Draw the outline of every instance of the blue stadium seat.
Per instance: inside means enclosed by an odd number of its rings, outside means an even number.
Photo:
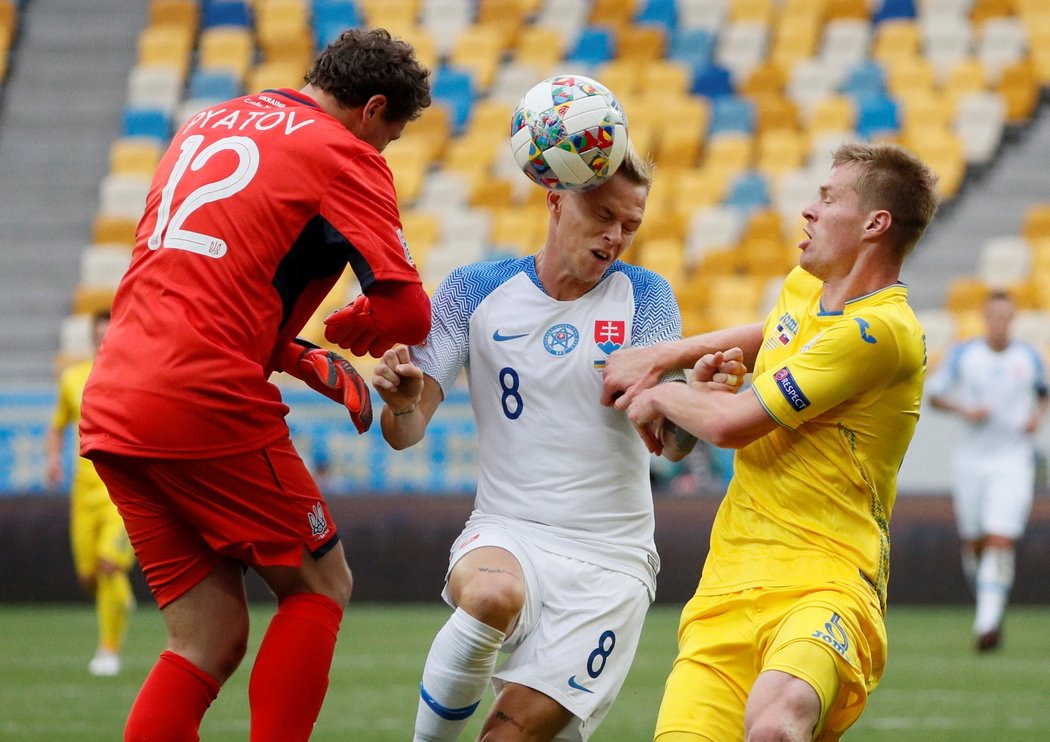
[[[841,92],[857,97],[872,95],[881,95],[885,93],[885,75],[882,66],[874,60],[864,60],[853,67],[848,73],[846,78],[841,87]]]
[[[674,33],[678,26],[677,11],[675,0],[648,0],[643,8],[637,12],[634,19],[636,23],[661,25],[669,35]]]
[[[240,84],[230,72],[219,70],[196,69],[191,75],[188,86],[188,98],[211,99],[222,101],[234,98],[243,92]]]
[[[208,0],[203,7],[200,25],[202,29],[214,26],[230,25],[251,27],[253,25],[249,5],[243,0]]]
[[[447,65],[441,65],[434,75],[431,93],[434,98],[448,107],[451,114],[453,133],[457,134],[462,133],[469,119],[475,96],[473,79],[469,72]]]
[[[725,205],[749,211],[755,209],[764,207],[769,205],[769,190],[766,178],[758,171],[748,171],[740,174],[734,179],[730,187],[730,191],[724,202]]]
[[[599,65],[615,57],[615,42],[612,29],[594,26],[583,28],[572,50],[565,58],[570,61],[591,65]]]
[[[667,55],[668,59],[688,65],[695,73],[711,64],[717,41],[717,35],[710,30],[702,28],[680,28],[673,31],[671,36]]]
[[[873,16],[873,22],[878,23],[886,20],[904,18],[909,20],[917,17],[914,0],[883,0],[882,4],[876,11]]]
[[[358,27],[362,25],[361,15],[353,0],[314,0],[312,8],[312,29],[318,50],[322,49],[337,38],[347,28]]]
[[[162,109],[132,106],[126,106],[123,111],[122,122],[122,137],[150,137],[161,141],[166,144],[170,140],[171,132],[171,120],[169,114]]]
[[[883,134],[894,134],[900,131],[900,120],[898,108],[896,102],[887,95],[879,94],[858,96],[855,100],[857,107],[857,119],[856,130],[859,135],[868,140]]]
[[[738,132],[748,134],[755,134],[755,115],[754,104],[748,99],[732,95],[727,95],[715,98],[712,102],[711,112],[712,112],[709,134],[713,135],[726,132]]]
[[[715,99],[733,95],[735,91],[732,80],[731,72],[727,69],[714,63],[709,63],[697,69],[694,68],[694,74],[691,92],[695,94]]]

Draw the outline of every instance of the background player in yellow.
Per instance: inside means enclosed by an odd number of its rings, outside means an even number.
[[[70,528],[72,552],[77,575],[84,589],[95,598],[99,629],[99,642],[96,654],[88,665],[89,673],[99,676],[118,675],[121,666],[119,653],[126,627],[128,615],[134,603],[128,572],[134,561],[134,555],[120,516],[90,461],[78,456],[74,463],[70,492]],[[62,459],[66,428],[71,425],[75,431],[80,418],[81,398],[93,361],[89,359],[69,366],[60,375],[56,407],[47,439],[47,463],[46,478],[49,486],[57,487],[63,480]],[[109,324],[109,312],[96,315],[93,324],[94,342],[97,349]]]
[[[659,742],[682,740],[836,740],[858,717],[883,671],[886,655],[884,614],[889,565],[889,521],[896,494],[896,475],[918,420],[926,364],[923,331],[907,302],[907,289],[898,279],[904,261],[937,211],[936,177],[908,152],[890,145],[846,144],[834,153],[833,166],[815,201],[801,212],[806,221],[799,266],[787,276],[776,306],[764,322],[612,355],[606,370],[603,401],[625,409],[645,439],[648,425],[663,418],[718,446],[736,448],[734,476],[713,526],[710,549],[695,597],[684,607],[679,634],[679,652],[666,687],[655,733]],[[740,347],[755,376],[751,389],[736,395],[695,385],[652,385],[664,370],[701,361],[693,375],[718,367],[722,349]]]

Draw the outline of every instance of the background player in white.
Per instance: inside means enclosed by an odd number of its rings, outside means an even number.
[[[996,291],[985,301],[986,335],[952,346],[936,373],[926,382],[930,403],[937,408],[958,414],[965,423],[956,449],[953,497],[958,530],[962,541],[962,562],[964,573],[976,596],[976,612],[973,630],[978,652],[999,647],[1003,615],[1015,572],[1015,543],[1024,531],[1032,502],[1035,476],[1035,435],[1049,402],[1045,366],[1036,348],[1025,342],[1011,338],[1010,330],[1015,304],[1008,294]]]
[[[604,718],[629,670],[646,612],[653,598],[659,564],[653,540],[653,514],[648,452],[623,414],[599,404],[605,358],[618,348],[680,337],[680,314],[669,284],[654,273],[618,261],[641,224],[651,178],[651,167],[631,152],[615,175],[597,190],[548,194],[549,231],[542,251],[523,258],[470,265],[453,271],[434,293],[431,333],[424,345],[387,351],[372,380],[386,404],[381,418],[384,437],[397,450],[417,443],[440,402],[466,366],[479,439],[480,475],[475,510],[453,547],[443,597],[456,609],[433,642],[422,677],[414,740],[454,740],[474,713],[491,677],[498,695],[481,733],[487,739],[586,739]],[[659,433],[665,456],[678,460],[692,448],[694,439],[667,425]],[[493,676],[499,650],[512,654]]]

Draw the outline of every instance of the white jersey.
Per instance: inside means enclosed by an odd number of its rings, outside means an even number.
[[[1025,427],[1038,404],[1040,396],[1047,394],[1047,380],[1044,363],[1038,352],[1028,343],[1014,339],[1001,353],[991,349],[982,337],[954,345],[942,364],[926,383],[927,393],[937,396],[951,396],[964,405],[986,407],[990,417],[979,423],[965,422],[958,449],[959,456],[982,458],[1026,452],[1030,456],[1034,454],[1034,437],[1025,432]]]
[[[653,539],[654,521],[647,449],[623,413],[599,404],[605,358],[618,348],[678,339],[681,335],[681,315],[669,283],[651,271],[616,261],[595,288],[575,301],[558,301],[547,295],[538,280],[533,256],[502,261],[478,263],[454,270],[437,289],[432,300],[432,332],[423,345],[412,348],[412,360],[448,394],[462,369],[466,368],[479,439],[479,483],[472,523],[492,519],[512,522],[516,532],[543,549],[637,576],[653,591],[659,564]]]

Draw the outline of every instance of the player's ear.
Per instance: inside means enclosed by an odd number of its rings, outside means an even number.
[[[547,195],[547,204],[549,209],[553,215],[560,215],[563,196],[563,194],[551,191]]]
[[[881,237],[888,231],[892,223],[892,216],[888,210],[876,210],[869,214],[865,227],[865,231],[871,236],[876,236]]]

